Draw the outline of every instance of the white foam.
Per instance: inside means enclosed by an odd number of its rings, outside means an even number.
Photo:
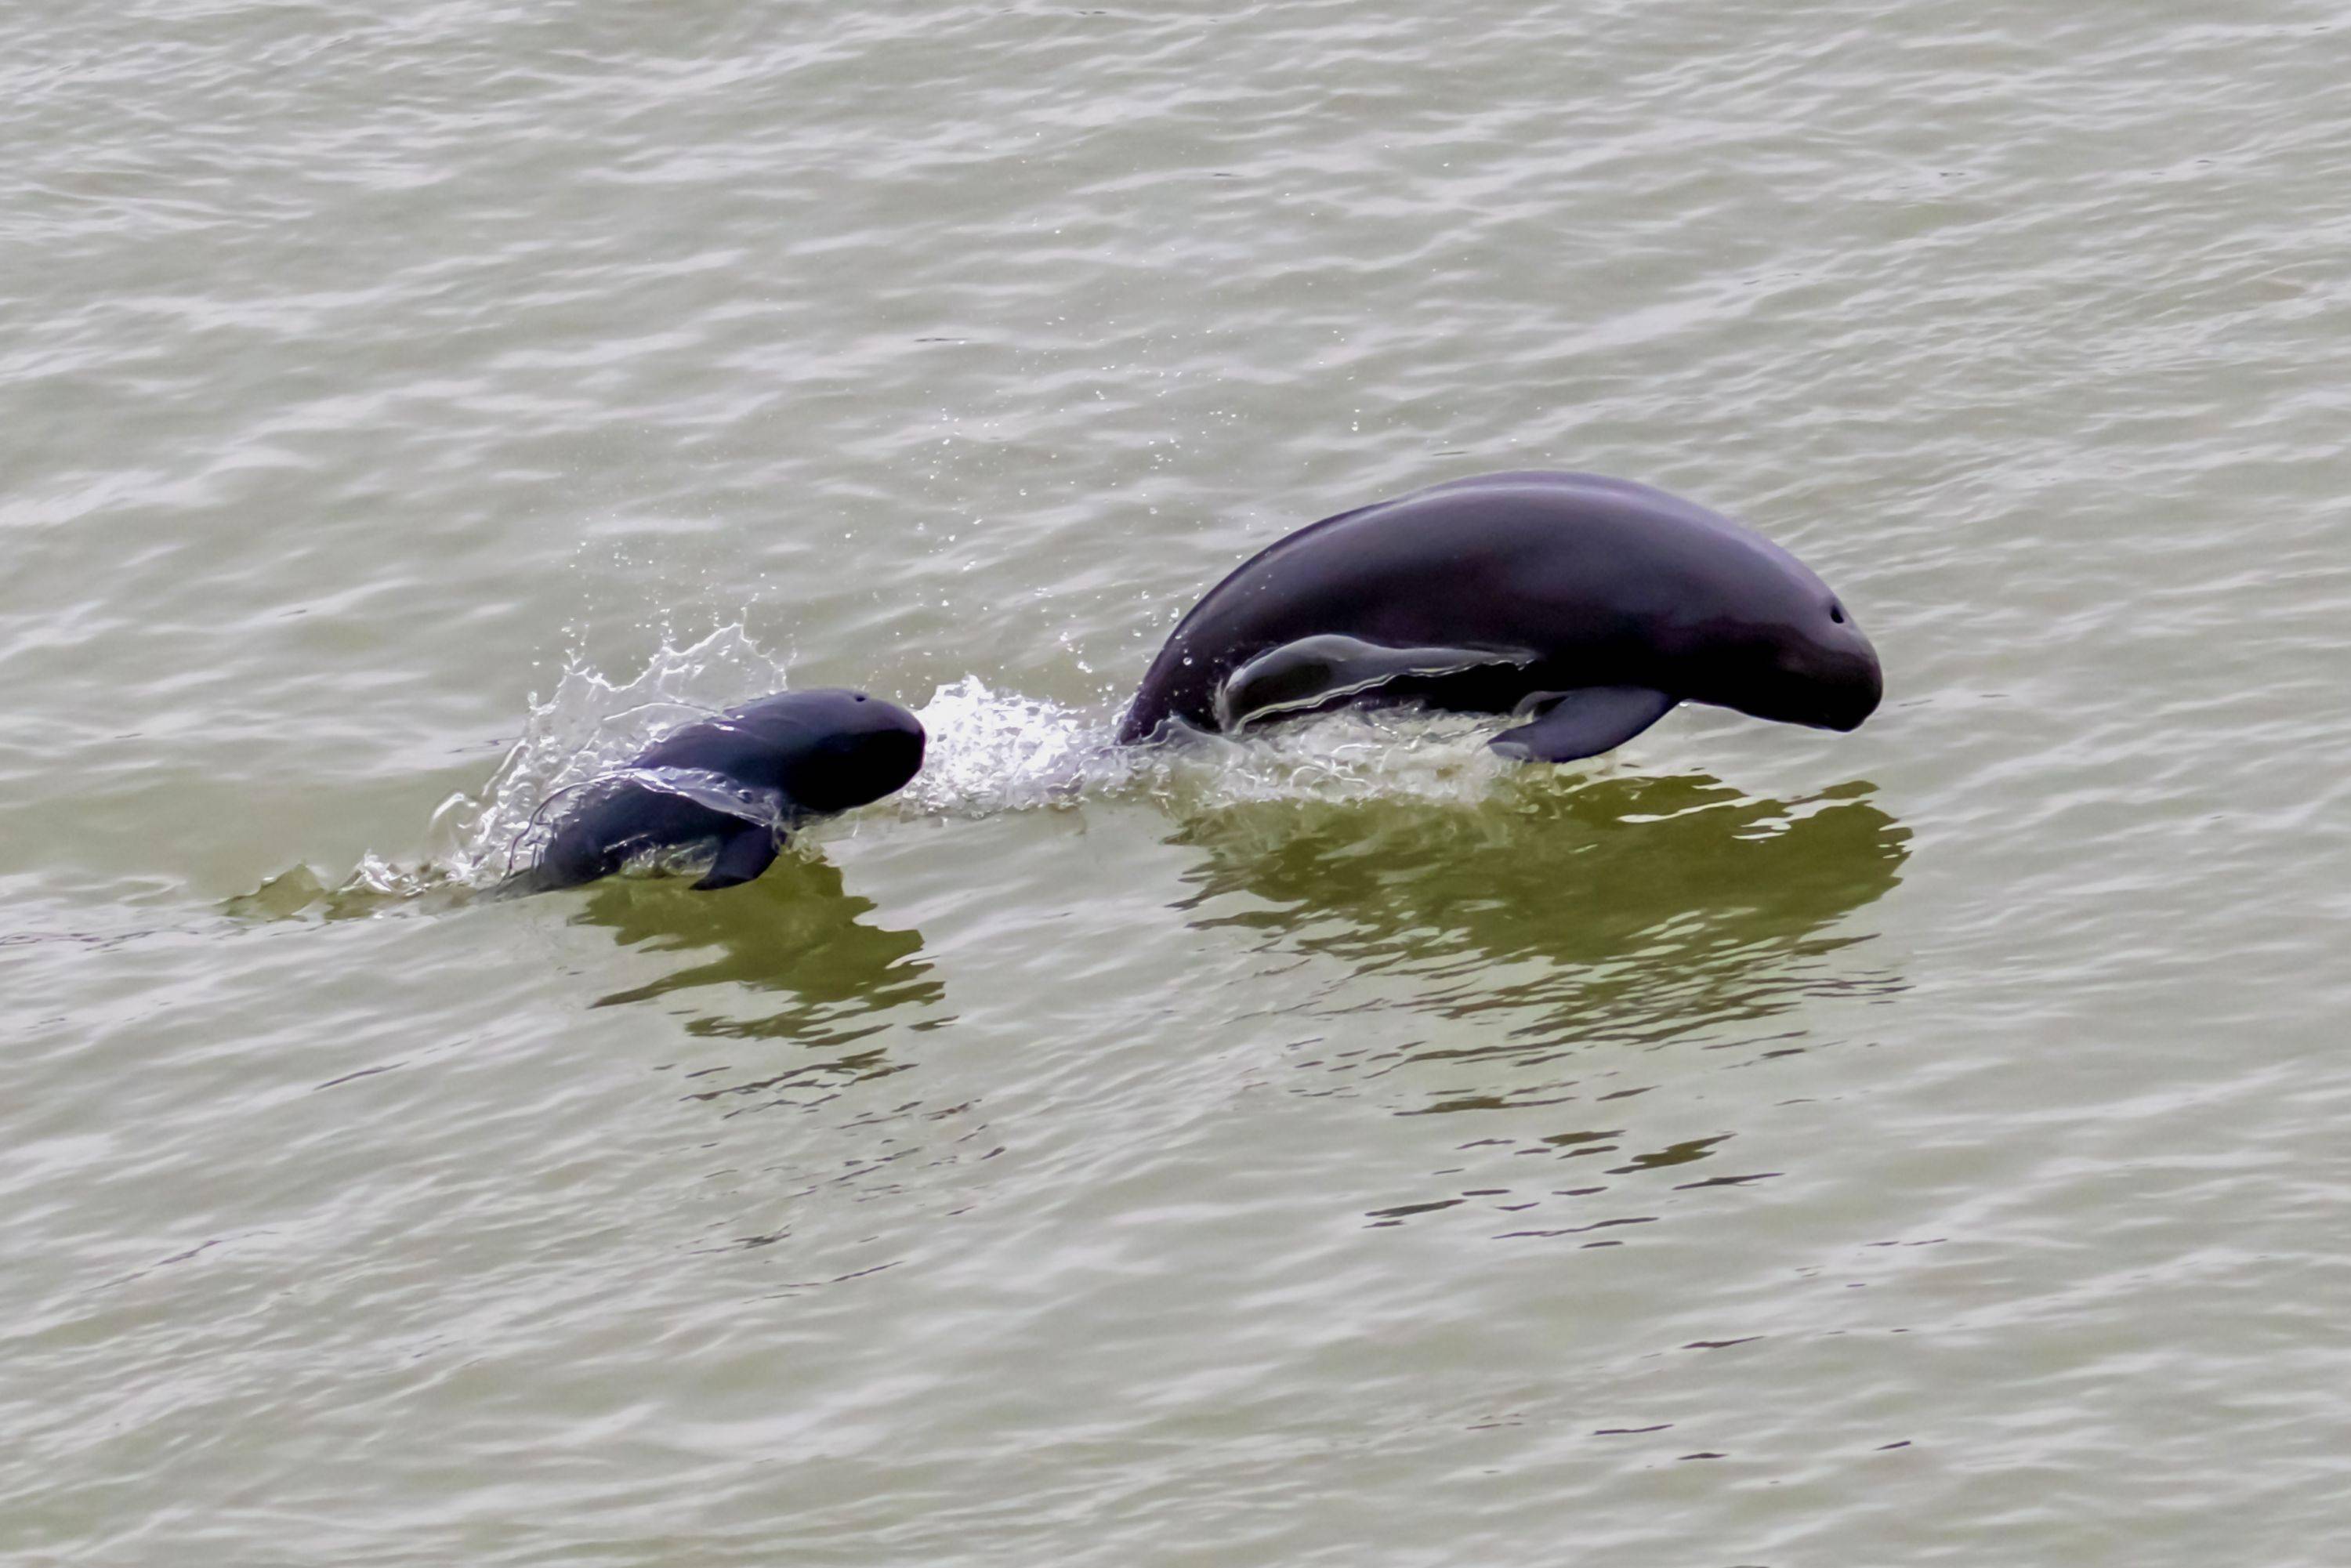
[[[551,695],[543,701],[535,695],[522,734],[479,792],[454,794],[436,810],[430,831],[427,877],[486,886],[533,859],[566,795],[618,770],[660,735],[678,726],[785,686],[785,667],[736,623],[682,648],[664,643],[632,678],[616,681],[576,654],[568,662]]]
[[[929,737],[924,768],[902,793],[878,809],[903,817],[978,817],[1008,810],[1069,809],[1094,797],[1154,800],[1179,811],[1279,800],[1337,802],[1386,799],[1474,806],[1524,772],[1484,747],[1492,720],[1398,710],[1341,711],[1252,732],[1245,740],[1202,735],[1175,745],[1139,748],[1116,745],[1114,707],[1080,707],[993,689],[975,674],[936,688],[916,711]],[[454,794],[434,814],[425,864],[407,871],[370,854],[345,890],[402,897],[446,883],[486,887],[534,859],[567,796],[617,771],[661,734],[695,718],[786,687],[785,664],[733,624],[681,648],[665,644],[633,675],[619,679],[575,655],[544,701],[535,695],[521,736],[478,792]]]
[[[1157,753],[1170,792],[1180,805],[1198,809],[1246,802],[1287,800],[1339,802],[1382,799],[1466,805],[1485,800],[1518,770],[1483,744],[1494,727],[1491,720],[1405,710],[1343,710],[1257,731],[1242,738],[1204,736]]]
[[[925,768],[895,801],[901,815],[980,816],[998,811],[1071,806],[1089,797],[1148,797],[1182,810],[1284,799],[1329,801],[1397,799],[1469,804],[1488,798],[1503,780],[1521,771],[1484,747],[1492,720],[1398,710],[1341,711],[1250,733],[1244,740],[1200,734],[1169,746],[1136,748],[1115,744],[1116,712],[1079,708],[992,689],[975,675],[937,689],[918,713],[930,737]]]
[[[927,735],[924,767],[897,799],[900,811],[911,815],[971,816],[1071,804],[1083,795],[1115,792],[1134,781],[1134,755],[1113,745],[1113,718],[1016,694],[998,694],[974,674],[936,689],[916,713]]]

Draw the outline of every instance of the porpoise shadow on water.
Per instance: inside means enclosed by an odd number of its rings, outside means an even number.
[[[1455,1019],[1489,1019],[1468,1045],[1453,1030],[1448,1058],[1502,1057],[1607,1042],[1641,1046],[1756,1026],[1820,993],[1899,988],[1883,965],[1832,959],[1871,934],[1844,920],[1898,884],[1910,834],[1855,781],[1793,802],[1749,796],[1708,775],[1606,779],[1466,809],[1407,801],[1249,803],[1212,810],[1186,822],[1169,841],[1205,852],[1186,905],[1196,926],[1261,931],[1270,945],[1343,960],[1351,978],[1392,975],[1410,981],[1395,1004]]]
[[[570,923],[605,928],[618,945],[653,954],[692,954],[697,957],[653,979],[599,997],[593,1006],[607,1007],[650,1002],[688,992],[731,986],[754,998],[786,998],[786,1007],[742,1018],[705,1012],[686,1020],[688,1033],[716,1038],[793,1040],[813,1044],[841,1045],[887,1027],[885,1013],[943,999],[945,988],[923,957],[920,933],[866,924],[876,904],[845,890],[840,871],[821,859],[788,854],[753,883],[718,894],[695,891],[684,878],[616,878],[589,890]]]
[[[750,883],[717,892],[697,891],[686,876],[622,874],[575,890],[517,901],[465,883],[423,881],[417,887],[390,892],[358,876],[332,887],[305,864],[271,878],[249,893],[223,901],[221,912],[241,922],[344,922],[407,915],[457,915],[492,904],[567,914],[568,925],[601,929],[621,947],[657,956],[663,972],[593,998],[595,1009],[653,1005],[671,1013],[687,1036],[783,1048],[748,1051],[722,1069],[697,1065],[692,1099],[717,1103],[729,1112],[786,1103],[811,1109],[855,1083],[914,1066],[869,1038],[893,1029],[935,1027],[947,990],[923,952],[921,934],[868,923],[875,904],[845,889],[840,870],[810,853],[788,852]]]
[[[1760,1088],[1716,1093],[1713,1069],[1760,1065],[1827,1045],[1799,1011],[1815,998],[1881,998],[1905,988],[1893,958],[1871,948],[1869,924],[1851,918],[1899,883],[1910,834],[1855,782],[1791,802],[1748,796],[1710,776],[1612,778],[1458,808],[1414,801],[1259,802],[1217,809],[1186,821],[1169,841],[1204,852],[1185,906],[1196,928],[1258,934],[1269,953],[1337,961],[1297,970],[1295,1016],[1306,1035],[1283,1058],[1296,1092],[1362,1101],[1389,1114],[1428,1119],[1436,1138],[1403,1163],[1374,1162],[1348,1182],[1368,1224],[1392,1228],[1437,1215],[1496,1226],[1495,1239],[1567,1237],[1583,1246],[1612,1246],[1676,1209],[1779,1175],[1721,1158],[1776,1099]]]
[[[1381,1076],[1409,1113],[1508,1107],[1552,1092],[1562,1056],[1687,1043],[1802,1050],[1769,1039],[1807,998],[1898,991],[1890,959],[1849,952],[1873,934],[1848,917],[1898,885],[1910,836],[1859,780],[1788,802],[1749,795],[1705,774],[1562,779],[1531,774],[1477,800],[1260,799],[1181,812],[1166,841],[1200,853],[1177,907],[1195,927],[1258,933],[1268,950],[1333,958],[1339,967],[1301,976],[1290,1010],[1308,1019],[1368,1009],[1470,1026],[1384,1031],[1426,1036],[1385,1047],[1357,1082]],[[872,1037],[944,1024],[947,988],[916,932],[872,923],[875,903],[845,889],[841,871],[816,855],[787,854],[756,883],[714,894],[674,877],[620,876],[564,898],[572,925],[597,927],[652,961],[629,966],[647,977],[597,997],[595,1007],[659,1006],[691,1037],[794,1046],[789,1060],[763,1056],[696,1092],[713,1098],[826,1085],[834,1090],[916,1065]],[[419,899],[322,887],[306,870],[277,879],[225,906],[245,918],[338,918],[380,913],[388,905],[461,908],[477,896],[455,886]]]

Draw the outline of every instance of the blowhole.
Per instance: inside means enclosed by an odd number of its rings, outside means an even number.
[[[1841,605],[1833,603],[1830,612],[1833,622],[1839,623],[1844,623],[1845,616]]]

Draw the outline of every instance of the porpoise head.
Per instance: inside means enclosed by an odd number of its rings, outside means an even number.
[[[1740,709],[1757,716],[1841,731],[1855,730],[1876,711],[1883,697],[1883,671],[1874,646],[1839,599],[1830,594],[1824,606],[1812,605],[1806,613],[1776,622],[1769,630],[1769,662],[1756,672]]]
[[[729,710],[718,718],[676,732],[638,758],[638,766],[684,768],[723,774],[744,785],[779,790],[799,816],[821,816],[849,810],[888,796],[911,779],[922,765],[925,740],[924,727],[912,713],[895,704],[847,689],[820,688],[778,694]]]
[[[1858,727],[1880,705],[1884,680],[1878,654],[1839,596],[1792,555],[1755,535],[1743,539],[1754,555],[1692,597],[1704,610],[1677,624],[1672,640],[1681,695],[1767,719],[1845,732]]]
[[[791,800],[809,811],[831,814],[881,800],[904,787],[920,769],[925,753],[926,732],[914,714],[895,704],[846,689],[818,689],[785,695],[792,733],[781,754],[782,767],[777,782]]]

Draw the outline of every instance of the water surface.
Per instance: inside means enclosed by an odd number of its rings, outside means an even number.
[[[2351,14],[2339,4],[1856,5],[688,7],[222,4],[15,9],[0,19],[0,1549],[26,1563],[1263,1564],[2337,1563],[2350,1524],[2343,923],[2351,914]],[[1851,737],[1685,710],[1598,766],[1531,774],[1494,763],[1473,727],[1345,720],[1138,769],[1096,744],[1174,617],[1238,559],[1317,515],[1465,473],[1547,465],[1646,478],[1752,520],[1834,583],[1886,655],[1888,706]],[[758,884],[711,897],[643,879],[512,904],[467,897],[552,779],[684,712],[790,685],[857,684],[925,712],[934,766],[904,799],[829,825]]]

